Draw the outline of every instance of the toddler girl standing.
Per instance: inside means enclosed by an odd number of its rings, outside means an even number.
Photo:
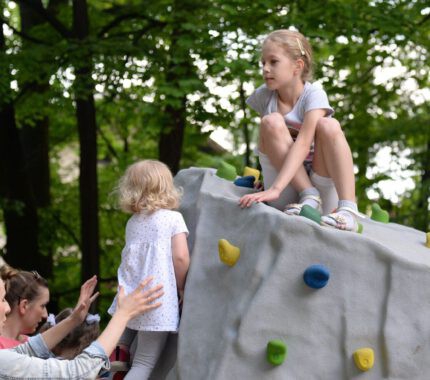
[[[189,234],[183,218],[179,212],[172,210],[179,206],[180,194],[174,185],[172,174],[166,165],[158,161],[144,160],[131,165],[121,179],[119,185],[119,202],[122,210],[133,214],[127,223],[125,243],[118,272],[118,282],[124,289],[126,294],[130,292],[146,277],[154,275],[164,286],[163,304],[158,308],[146,314],[135,317],[127,325],[127,329],[119,343],[129,347],[134,336],[133,331],[137,332],[137,344],[131,368],[125,379],[147,379],[151,373],[163,348],[169,332],[177,332],[179,323],[179,302],[182,302],[186,275],[189,265],[189,255],[186,237]],[[111,315],[116,310],[116,296],[108,311]]]
[[[333,213],[322,217],[323,223],[339,229],[357,231],[358,225],[355,216],[359,215],[355,199],[355,181],[351,151],[339,124],[332,116],[334,111],[329,104],[326,93],[320,88],[311,83],[312,50],[306,38],[298,32],[287,30],[278,30],[269,34],[263,43],[262,52],[263,77],[266,83],[255,91],[247,101],[250,106],[260,113],[261,119],[258,147],[266,191],[243,196],[239,202],[242,207],[248,207],[257,202],[275,202],[273,206],[284,209],[287,214],[299,214],[302,206],[306,204],[321,211],[326,214],[335,209]]]

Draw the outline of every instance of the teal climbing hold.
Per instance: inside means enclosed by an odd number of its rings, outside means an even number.
[[[224,179],[232,181],[236,179],[237,175],[237,173],[236,168],[232,165],[224,161],[221,161],[217,168],[216,175]]]
[[[372,213],[371,214],[371,219],[377,221],[384,223],[389,223],[389,215],[387,211],[382,209],[379,204],[375,203],[374,202],[371,206]]]
[[[279,365],[283,363],[287,356],[287,347],[285,343],[281,340],[272,340],[267,343],[266,357],[268,362],[273,365]]]
[[[305,204],[302,207],[299,214],[301,216],[303,216],[319,224],[321,223],[321,216],[320,212],[316,209],[310,206]]]
[[[240,177],[233,181],[236,186],[252,188],[254,187],[255,177],[253,176],[243,176],[245,177]]]
[[[315,289],[319,289],[325,287],[328,282],[330,277],[330,273],[328,269],[324,265],[316,264],[308,267],[305,271],[303,275],[303,279],[306,284],[310,287]]]

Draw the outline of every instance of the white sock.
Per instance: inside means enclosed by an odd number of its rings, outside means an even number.
[[[320,204],[316,199],[312,198],[308,198],[308,196],[311,196],[320,197],[320,195],[319,191],[315,187],[311,187],[306,189],[299,193],[299,203],[303,204],[304,205],[308,205],[313,208],[317,209]]]
[[[342,216],[345,223],[343,224],[338,222],[333,218],[329,216],[323,216],[322,219],[323,222],[332,226],[336,227],[350,231],[355,229],[357,224],[355,215],[351,212],[346,210],[336,210],[333,214]],[[338,204],[338,208],[344,207],[348,207],[357,212],[358,212],[358,208],[356,203],[351,201],[345,200],[339,200]]]

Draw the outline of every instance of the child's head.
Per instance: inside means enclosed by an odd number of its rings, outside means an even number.
[[[301,75],[302,82],[308,81],[312,79],[312,49],[308,41],[301,33],[285,29],[280,29],[269,34],[264,41],[262,46],[263,50],[266,44],[273,43],[279,46],[287,56],[293,60],[303,60],[303,69]]]
[[[5,264],[0,271],[0,275],[5,285],[6,293],[5,298],[9,304],[11,309],[11,314],[7,317],[14,320],[15,323],[19,324],[21,334],[31,334],[35,332],[40,322],[47,317],[47,312],[46,307],[49,301],[49,291],[47,281],[36,272],[23,271],[15,269]]]
[[[119,204],[122,210],[133,213],[145,212],[150,213],[159,209],[174,209],[179,207],[180,193],[178,189],[174,186],[172,173],[164,163],[154,160],[144,160],[133,164],[128,167],[124,175],[120,180],[118,189],[119,195]]]
[[[68,360],[72,359],[79,354],[95,340],[98,338],[100,332],[99,327],[99,319],[98,315],[94,315],[88,314],[88,315],[85,321],[73,329],[65,338],[52,349],[52,351],[55,355]],[[41,333],[47,330],[63,320],[70,316],[73,310],[72,308],[66,308],[54,317],[51,313],[46,322],[42,326],[40,330]]]

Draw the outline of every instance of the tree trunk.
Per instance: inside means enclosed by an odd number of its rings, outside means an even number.
[[[22,148],[18,130],[16,126],[14,106],[11,99],[0,99],[0,191],[7,237],[5,259],[10,265],[24,269],[34,270],[39,267],[38,222],[35,203],[23,158]],[[3,31],[3,24],[0,20],[0,53],[4,54],[6,47]],[[10,76],[7,65],[2,65],[0,75],[5,82]]]
[[[99,276],[99,255],[100,251],[99,242],[98,197],[97,162],[97,152],[96,119],[93,84],[91,76],[91,54],[88,50],[87,56],[75,64],[76,76],[75,84],[76,112],[80,146],[80,175],[79,179],[80,199],[82,251],[82,267],[81,274],[83,282],[95,274]],[[89,20],[86,0],[73,0],[73,31],[78,40],[83,41],[89,36]],[[83,45],[83,49],[89,48]]]
[[[167,105],[164,110],[164,114],[163,123],[159,139],[159,160],[168,165],[174,175],[179,171],[186,125],[186,98],[187,94],[183,94],[180,98],[179,104],[166,100]],[[175,53],[175,62],[169,55],[166,60],[166,82],[174,87],[178,85],[178,80],[186,77],[194,71],[189,52],[178,46],[179,33],[173,27],[172,36],[172,42],[170,51]],[[172,11],[176,15],[182,13],[180,7],[185,5],[185,3],[175,3],[178,8],[176,12]],[[175,21],[179,24],[183,21],[179,18]]]
[[[421,177],[421,194],[417,209],[417,213],[418,212],[422,214],[415,218],[416,223],[415,227],[425,232],[430,231],[429,201],[430,195],[430,131],[427,136],[426,149],[424,154],[423,163],[423,173]]]
[[[173,174],[176,174],[179,170],[182,153],[182,147],[184,138],[186,122],[186,97],[184,96],[181,100],[182,108],[177,109],[171,106],[167,106],[165,110],[165,122],[162,128],[159,143],[159,160],[165,163],[171,170]]]
[[[50,204],[50,173],[49,150],[49,121],[47,116],[43,116],[43,118],[35,117],[32,125],[28,124],[21,125],[20,134],[25,164],[34,196],[36,207],[39,208],[48,207]],[[31,29],[46,22],[33,8],[23,3],[19,4],[21,23],[21,31],[27,35],[31,35]],[[20,83],[21,87],[25,88],[25,97],[28,98],[43,96],[49,89],[48,79],[43,83],[39,83],[34,81],[30,81],[26,83]],[[52,250],[48,241],[46,252],[39,254],[39,260],[38,271],[45,277],[51,277],[53,264],[52,257]],[[32,48],[31,43],[23,39],[22,44],[23,50]],[[38,6],[43,7],[41,0],[33,0]],[[44,76],[48,78],[48,74]]]

